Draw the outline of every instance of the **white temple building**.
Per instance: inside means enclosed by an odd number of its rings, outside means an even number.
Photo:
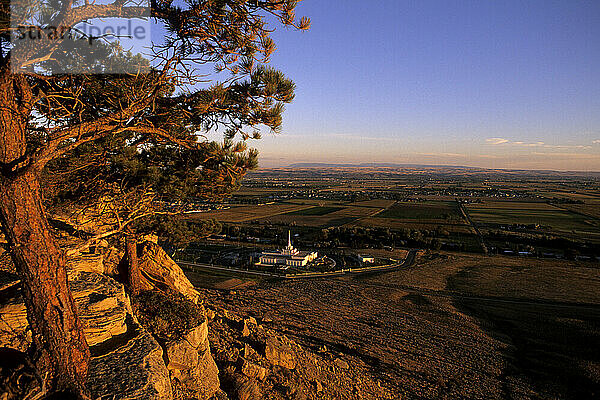
[[[291,239],[291,234],[288,230],[288,245],[283,249],[272,251],[266,251],[262,252],[259,260],[261,265],[274,265],[297,266],[304,266],[318,257],[317,252],[311,251],[299,251],[292,246]]]

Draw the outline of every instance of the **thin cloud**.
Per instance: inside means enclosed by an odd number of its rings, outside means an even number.
[[[542,147],[546,148],[561,149],[589,149],[592,147],[588,145],[545,145]]]
[[[430,157],[447,157],[464,158],[468,157],[467,155],[458,153],[450,153],[444,152],[440,153],[434,152],[430,152],[432,153],[415,153],[416,155]]]
[[[489,138],[485,140],[487,141],[486,142],[493,145],[497,145],[504,144],[509,142],[509,140],[502,138]]]
[[[597,156],[592,154],[573,153],[569,153],[561,152],[563,153],[551,152],[532,152],[531,155],[536,156],[541,156],[547,158],[551,157],[557,158],[580,159],[593,160],[597,160]]]
[[[486,139],[487,144],[498,145],[508,145],[518,147],[534,148],[555,149],[569,149],[584,150],[592,148],[588,145],[555,145],[547,144],[543,141],[531,142],[515,141],[511,141],[507,139],[501,138],[490,138]],[[594,140],[593,143],[600,144],[600,139],[598,140]]]

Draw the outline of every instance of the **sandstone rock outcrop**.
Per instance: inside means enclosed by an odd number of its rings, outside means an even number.
[[[132,315],[131,306],[122,284],[104,275],[98,273],[69,269],[69,284],[83,323],[87,342],[91,347],[110,339],[127,331],[126,319],[128,315]],[[27,314],[16,275],[14,285],[6,288],[0,293],[0,346],[23,351],[31,344],[31,336],[27,319]]]
[[[163,360],[163,353],[162,349],[155,339],[145,330],[138,326],[131,328],[137,333],[132,337],[127,339],[124,344],[116,343],[112,349],[108,348],[103,349],[103,354],[92,356],[89,370],[88,381],[88,386],[93,395],[102,398],[137,400],[172,400],[172,394],[171,381]]]
[[[208,330],[206,321],[189,331],[182,339],[165,344],[165,355],[167,366],[170,370],[183,370],[193,368],[198,362],[198,353],[200,349],[200,346],[206,344]]]
[[[105,268],[104,257],[101,253],[79,253],[73,257],[68,260],[67,265],[67,269],[71,271],[88,272],[94,272],[100,274],[106,274]]]
[[[143,280],[142,285],[147,289],[164,286],[182,294],[187,298],[195,303],[198,303],[199,294],[180,268],[159,245],[151,241],[147,241],[142,244],[142,249],[139,253],[139,266],[143,276]]]
[[[240,358],[241,362],[241,366],[240,371],[247,377],[260,380],[264,380],[267,374],[267,369],[255,363],[243,358]]]
[[[219,389],[220,383],[218,375],[219,371],[208,347],[207,349],[199,353],[197,363],[193,368],[184,370],[177,370],[171,371],[171,376],[175,382],[179,383],[180,392],[186,394],[192,398],[205,399],[211,398]]]
[[[179,340],[163,344],[166,363],[172,379],[176,380],[180,384],[176,387],[188,397],[203,399],[207,399],[213,396],[219,389],[219,385],[218,370],[210,352],[210,346],[208,340],[208,328],[207,321],[205,318],[202,323],[188,332],[184,337]]]
[[[135,321],[129,299],[122,284],[107,276],[90,270],[100,269],[97,257],[83,257],[80,270],[77,262],[69,264],[69,284],[81,319],[84,325],[84,332],[92,353],[88,380],[91,393],[96,396],[110,396],[115,399],[141,399],[168,400],[173,399],[168,372],[162,357],[162,349],[154,338]],[[15,282],[2,290],[0,308],[0,346],[24,351],[30,346],[31,338],[24,301],[15,275]]]
[[[289,369],[294,369],[296,366],[296,361],[294,356],[294,352],[289,343],[286,342],[282,337],[270,336],[266,339],[265,348],[265,356],[273,365],[277,365]]]
[[[116,336],[124,334],[128,328],[126,322],[127,318],[133,315],[129,298],[125,293],[123,285],[111,278],[98,273],[82,271],[72,271],[70,275],[69,284],[83,324],[87,342],[90,347],[100,344]]]

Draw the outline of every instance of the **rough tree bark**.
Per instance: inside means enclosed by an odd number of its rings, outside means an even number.
[[[139,268],[137,249],[137,241],[134,235],[129,235],[126,239],[126,246],[127,254],[126,252],[127,264],[126,283],[129,290],[131,296],[136,296],[139,294],[141,286],[141,272]]]
[[[23,76],[15,75],[2,71],[0,78],[0,222],[9,246],[9,252],[19,275],[33,337],[38,367],[49,374],[50,384],[59,389],[73,389],[83,396],[90,354],[73,298],[68,286],[64,255],[52,234],[43,207],[39,176],[40,171],[30,168],[20,168],[19,164],[26,154],[26,132],[29,113],[28,102],[31,94]]]

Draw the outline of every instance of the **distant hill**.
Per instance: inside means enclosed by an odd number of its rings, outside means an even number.
[[[358,163],[354,164],[348,163],[347,164],[341,163],[294,163],[281,168],[449,168],[472,169],[482,170],[484,168],[471,167],[463,166],[441,165],[404,164],[392,163]]]
[[[416,172],[426,170],[429,172],[450,173],[451,171],[472,174],[483,174],[536,176],[577,177],[595,178],[600,179],[600,171],[567,171],[545,170],[509,169],[475,167],[456,165],[407,164],[395,163],[337,163],[302,162],[290,164],[286,166],[271,168],[261,168],[262,171],[288,169],[296,170],[301,169],[326,170],[341,169],[364,169],[388,171],[393,170],[408,172]]]

